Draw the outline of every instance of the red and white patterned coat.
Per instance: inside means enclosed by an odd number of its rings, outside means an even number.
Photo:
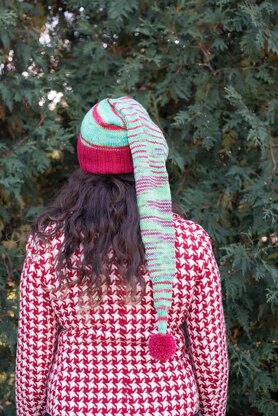
[[[174,335],[177,345],[177,351],[171,359],[163,363],[149,356],[147,343],[149,335],[157,328],[156,313],[153,305],[152,284],[148,272],[143,273],[146,283],[146,295],[138,305],[127,305],[117,302],[117,288],[118,270],[114,267],[111,278],[113,283],[99,307],[90,309],[87,317],[80,313],[78,306],[78,294],[81,289],[75,284],[70,287],[67,293],[50,293],[58,284],[54,266],[55,258],[61,245],[62,235],[52,238],[50,247],[37,242],[30,236],[26,248],[26,255],[20,282],[20,310],[16,364],[16,394],[17,416],[42,416],[47,412],[52,416],[98,416],[102,415],[171,416],[192,416],[199,410],[201,416],[224,416],[226,412],[229,367],[226,330],[222,301],[222,292],[219,271],[212,249],[210,236],[199,224],[174,214],[176,258],[177,271],[173,284],[173,299],[168,318],[168,331]],[[189,342],[188,346],[182,328],[185,322]],[[68,279],[76,279],[75,271],[68,271]],[[78,252],[73,257],[74,262],[78,260]]]

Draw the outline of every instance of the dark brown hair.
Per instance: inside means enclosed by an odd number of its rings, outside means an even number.
[[[87,173],[78,168],[69,178],[52,203],[48,205],[35,221],[32,228],[32,233],[44,240],[52,237],[60,233],[64,234],[61,250],[57,257],[56,269],[60,284],[58,288],[69,285],[66,274],[66,269],[74,269],[71,260],[73,253],[83,244],[83,255],[80,259],[77,269],[79,273],[78,278],[74,283],[81,283],[89,277],[89,285],[85,291],[93,305],[99,305],[111,282],[110,278],[112,265],[116,265],[119,271],[120,281],[120,288],[125,288],[125,301],[134,304],[139,302],[145,294],[146,284],[141,274],[146,265],[145,252],[140,230],[135,188],[134,174],[100,175]],[[182,215],[181,208],[177,203],[173,203],[173,209]],[[137,298],[138,293],[137,289],[138,285],[141,289]],[[103,284],[106,289],[103,293]]]

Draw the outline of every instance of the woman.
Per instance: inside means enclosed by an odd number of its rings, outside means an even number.
[[[110,415],[225,416],[229,368],[226,333],[219,271],[212,250],[210,237],[200,225],[173,212],[166,163],[168,147],[163,134],[143,106],[129,96],[116,99],[105,99],[96,104],[83,118],[77,147],[80,169],[74,172],[54,202],[36,221],[28,240],[20,285],[20,310],[16,367],[16,394],[17,416],[65,416]]]

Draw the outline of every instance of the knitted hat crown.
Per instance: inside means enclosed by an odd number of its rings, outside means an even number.
[[[128,96],[124,96],[116,99],[106,98],[94,105],[85,116],[82,122],[77,146],[78,158],[81,169],[89,173],[104,174],[134,173],[136,194],[142,240],[144,244],[147,264],[153,287],[154,306],[157,314],[158,332],[151,335],[148,344],[150,354],[155,358],[163,361],[168,359],[175,353],[176,347],[175,340],[171,334],[167,333],[167,323],[168,313],[172,300],[172,285],[176,270],[175,243],[175,230],[173,224],[171,195],[166,167],[166,162],[168,155],[168,145],[161,130],[151,119],[147,111],[139,102]]]

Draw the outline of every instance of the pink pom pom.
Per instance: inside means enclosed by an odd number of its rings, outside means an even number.
[[[176,343],[174,338],[172,335],[165,333],[167,334],[156,333],[158,334],[153,334],[149,339],[148,345],[150,354],[153,358],[163,361],[165,361],[172,357],[171,356],[175,354],[176,350]]]

